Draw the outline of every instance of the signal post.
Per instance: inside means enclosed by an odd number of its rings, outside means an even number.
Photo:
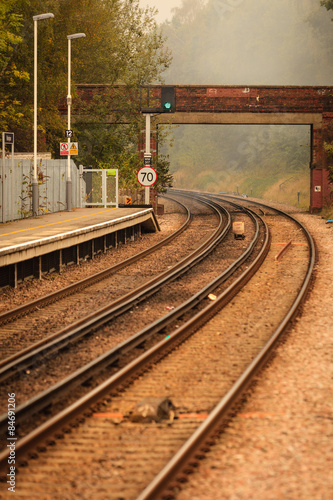
[[[140,184],[145,186],[145,204],[148,205],[150,201],[150,186],[156,182],[157,176],[156,171],[151,166],[151,157],[152,157],[150,148],[151,134],[151,117],[153,114],[168,113],[175,113],[176,101],[175,86],[163,86],[161,89],[160,107],[142,107],[141,110],[146,119],[146,131],[145,135],[146,141],[144,157],[144,168],[139,170],[137,177]],[[146,174],[145,185],[140,181],[140,177],[142,177]]]

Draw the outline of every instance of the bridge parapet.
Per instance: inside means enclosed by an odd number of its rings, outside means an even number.
[[[328,111],[333,112],[333,87],[323,86],[310,87],[306,86],[252,86],[248,87],[240,86],[217,86],[175,85],[176,95],[176,112],[254,112],[293,113],[297,112],[308,113]],[[142,107],[156,106],[159,98],[162,86],[144,86],[142,94]]]

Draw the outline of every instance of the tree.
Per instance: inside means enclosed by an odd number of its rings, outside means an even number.
[[[80,149],[79,161],[86,165],[91,164],[95,167],[116,157],[123,158],[126,153],[131,163],[133,154],[137,154],[137,143],[141,122],[139,91],[140,85],[161,82],[163,71],[169,66],[171,59],[170,51],[164,47],[164,38],[154,19],[155,10],[150,8],[140,9],[139,0],[12,0],[1,0],[0,13],[0,119],[3,130],[15,131],[15,149],[22,151],[33,151],[33,53],[34,33],[32,16],[46,12],[53,12],[54,19],[38,22],[38,151],[52,151],[55,158],[59,153],[59,144],[64,138],[66,114],[62,118],[58,108],[62,102],[66,108],[67,82],[67,35],[83,31],[87,38],[72,41],[72,62],[71,66],[73,103],[75,107],[80,103],[75,93],[75,83],[88,84],[123,85],[127,91],[108,95],[103,99],[95,100],[85,116],[73,117],[74,136],[85,142],[86,147]],[[110,104],[119,106],[115,118],[117,126],[105,123],[105,118],[110,112]],[[122,122],[126,113],[126,125]]]
[[[29,81],[29,74],[17,65],[15,58],[15,49],[22,41],[20,34],[22,26],[22,15],[16,14],[14,10],[14,0],[0,4],[0,130],[8,130],[22,118],[24,114],[24,104],[12,94],[12,90],[16,85],[22,81]]]
[[[327,10],[333,10],[333,0],[322,0],[321,3],[321,5],[326,7]]]

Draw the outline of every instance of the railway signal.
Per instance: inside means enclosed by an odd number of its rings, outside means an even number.
[[[176,104],[176,102],[175,87],[170,87],[166,86],[161,88],[161,106],[162,112],[175,112]]]

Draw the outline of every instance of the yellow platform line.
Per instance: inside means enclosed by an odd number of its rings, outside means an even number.
[[[74,219],[69,219],[62,221],[46,224],[39,226],[37,226],[30,228],[23,229],[11,232],[10,233],[0,234],[0,237],[15,234],[22,232],[33,230],[40,228],[46,227],[59,224],[77,220],[82,218],[91,217],[91,216],[100,214],[108,212],[116,209],[116,207],[104,211],[95,213],[73,218]]]

